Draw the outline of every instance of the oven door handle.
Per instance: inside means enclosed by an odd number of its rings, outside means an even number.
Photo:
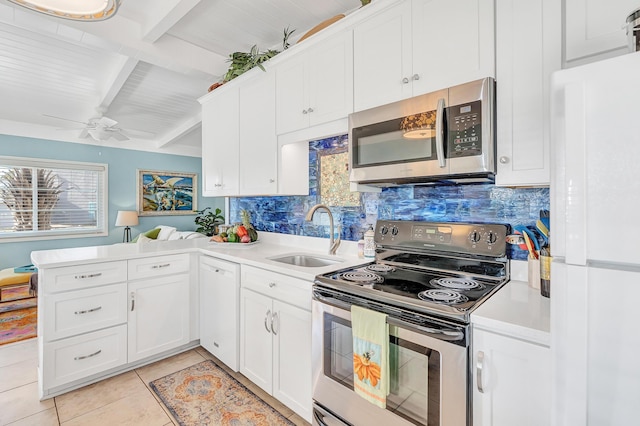
[[[454,329],[437,329],[429,327],[425,327],[398,319],[387,315],[387,323],[407,329],[413,330],[421,334],[430,336],[440,340],[456,342],[459,341],[463,341],[465,337],[464,332]],[[312,296],[318,301],[350,312],[352,304],[337,299],[326,297],[314,291]]]
[[[458,330],[452,329],[438,329],[420,326],[391,317],[387,317],[387,323],[391,325],[395,325],[403,328],[412,329],[421,333],[441,340],[450,341],[460,341],[464,340],[464,333]]]

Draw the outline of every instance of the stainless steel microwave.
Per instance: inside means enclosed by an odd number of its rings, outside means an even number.
[[[391,186],[403,184],[425,184],[441,182],[462,183],[493,182],[496,170],[495,121],[495,80],[490,77],[355,113],[349,115],[349,138],[350,182],[379,186]]]

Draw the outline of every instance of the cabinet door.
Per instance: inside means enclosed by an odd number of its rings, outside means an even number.
[[[272,367],[273,357],[271,325],[272,317],[272,299],[242,287],[241,292],[240,344],[240,372],[265,391],[271,394],[272,390]]]
[[[494,11],[493,0],[456,0],[452,1],[414,0],[412,4],[412,31],[413,63],[410,78],[414,96],[479,79],[495,76],[494,21]]]
[[[218,87],[219,92],[212,94],[213,96],[205,101],[202,106],[202,192],[204,196],[214,196],[237,195],[239,187],[238,179],[239,139],[239,95],[237,86],[227,87]]]
[[[305,63],[306,55],[292,57],[287,62],[279,64],[275,70],[276,76],[276,107],[277,133],[278,135],[305,128],[309,125],[309,116],[308,112],[309,104],[309,100],[306,83],[307,79]]]
[[[256,76],[250,80],[244,82],[240,88],[240,111],[239,115],[240,127],[240,155],[237,163],[240,170],[240,195],[268,195],[277,193],[277,141],[275,125],[275,74],[273,70],[268,70],[264,72],[258,70]]]
[[[128,361],[131,362],[175,348],[188,343],[190,327],[189,318],[189,274],[184,274],[169,276],[137,281],[129,283]]]
[[[338,119],[347,117],[353,110],[353,52],[352,31],[347,31],[321,43],[307,54],[311,65],[307,67],[309,100],[307,112],[310,126],[326,123]]]
[[[535,426],[550,424],[551,390],[551,370],[550,349],[545,347],[481,330],[473,330],[473,361],[474,371],[473,408],[474,426],[510,426],[514,425]]]
[[[238,341],[239,303],[239,264],[208,258],[200,258],[200,342],[203,347],[233,370],[238,371],[239,346]]]
[[[508,186],[519,185],[548,185],[550,181],[550,74],[561,67],[561,51],[558,42],[561,36],[561,4],[554,0],[536,0],[525,2],[514,0],[498,0],[496,4],[497,101],[497,167],[496,184]],[[520,18],[527,15],[527,31],[522,30]]]
[[[403,1],[397,5],[357,25],[353,33],[354,41],[354,110],[358,111],[400,100],[411,96],[411,86],[409,78],[412,74],[411,21],[411,1]],[[426,45],[424,49],[429,50],[430,45]],[[406,84],[402,81],[407,77]]]
[[[565,0],[565,55],[566,64],[569,66],[591,62],[623,54],[628,52],[626,31],[623,27],[629,14],[639,6],[637,0]]]
[[[298,414],[310,422],[311,418],[312,404],[311,326],[311,312],[279,301],[273,301],[273,310],[274,359],[273,372],[273,396],[284,403]]]

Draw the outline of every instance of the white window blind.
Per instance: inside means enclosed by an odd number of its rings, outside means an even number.
[[[0,239],[15,238],[32,238],[106,235],[107,231],[106,221],[107,213],[106,191],[107,171],[107,164],[52,161],[35,159],[8,157],[0,157]]]

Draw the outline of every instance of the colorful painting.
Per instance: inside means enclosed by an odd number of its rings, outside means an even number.
[[[138,170],[137,203],[138,215],[143,216],[166,215],[188,215],[197,213],[197,175],[193,173],[188,173],[161,171]]]

